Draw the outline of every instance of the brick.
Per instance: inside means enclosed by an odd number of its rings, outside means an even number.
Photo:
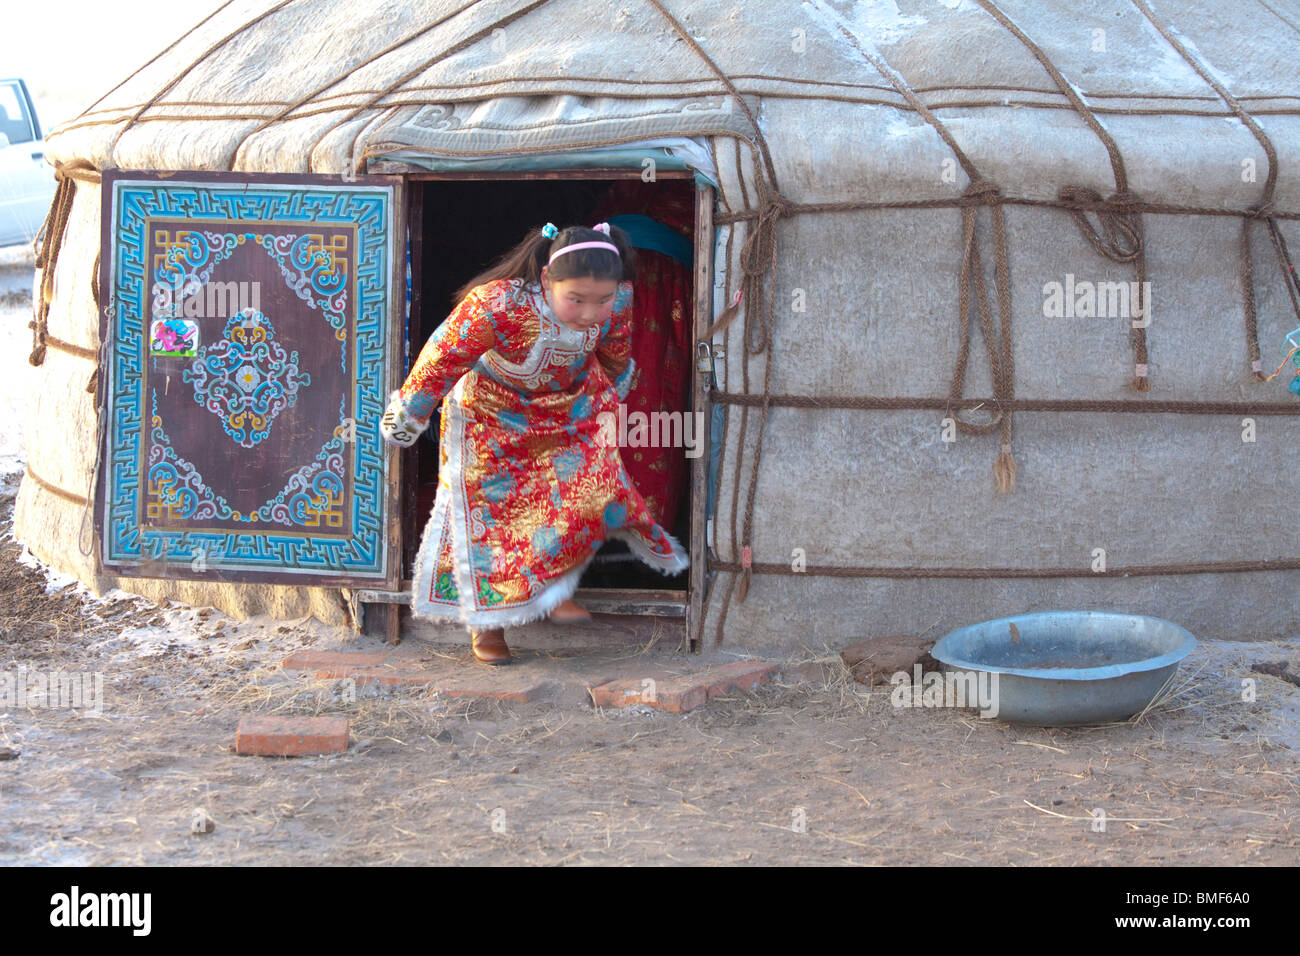
[[[657,708],[669,713],[684,713],[703,705],[709,697],[721,695],[732,689],[750,690],[771,678],[778,670],[777,663],[758,661],[735,661],[686,675],[654,678],[653,695],[648,696],[650,690],[641,678],[607,681],[587,688],[596,707],[621,707],[641,705]]]
[[[707,686],[690,677],[654,678],[653,687],[648,687],[642,678],[609,681],[587,688],[596,707],[613,708],[642,705],[657,708],[672,713],[683,713],[698,707],[707,700]]]
[[[607,678],[588,686],[587,690],[592,700],[594,706],[603,708],[628,706],[642,702],[640,699],[642,692],[640,681],[616,680]]]
[[[645,699],[646,687],[642,679],[624,679],[612,680],[608,679],[596,684],[588,686],[588,691],[595,707],[614,708],[639,705],[654,706],[653,701]]]
[[[371,652],[338,652],[302,651],[290,655],[281,663],[284,670],[311,670],[323,668],[372,667],[387,662],[392,653],[387,651]]]
[[[241,719],[236,732],[236,753],[243,754],[269,756],[291,756],[314,755],[346,751],[348,744],[349,724],[346,718],[326,717],[289,717],[253,716]]]
[[[658,682],[655,689],[658,702],[651,706],[657,706],[669,713],[684,713],[703,705],[709,696],[707,681],[700,679],[700,674],[677,677]]]
[[[722,665],[708,668],[695,676],[706,683],[709,697],[721,695],[733,689],[749,691],[771,679],[778,669],[778,665],[772,662],[749,660],[738,660]]]

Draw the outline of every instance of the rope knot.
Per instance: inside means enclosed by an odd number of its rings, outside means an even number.
[[[1141,205],[1142,200],[1137,194],[1127,190],[1122,190],[1114,193],[1106,200],[1106,204],[1126,211],[1131,212],[1137,207]]]
[[[102,180],[102,173],[86,160],[76,160],[70,163],[54,163],[54,175],[57,182],[69,180],[91,184],[100,184]]]
[[[760,207],[753,227],[742,245],[741,254],[742,271],[747,279],[753,280],[764,274],[775,264],[776,258],[775,226],[779,218],[793,214],[796,204],[760,179]]]
[[[774,321],[773,305],[764,290],[765,277],[772,271],[777,261],[777,223],[780,218],[795,214],[799,205],[784,196],[761,176],[757,181],[759,197],[758,210],[741,247],[739,258],[741,269],[740,291],[752,310],[757,321],[747,322],[745,331],[746,347],[750,354],[757,355],[766,350],[771,326]],[[710,338],[731,324],[738,313],[739,299],[728,307],[700,341]]]
[[[762,197],[760,209],[758,213],[758,223],[760,227],[773,224],[778,218],[793,215],[796,204],[774,189]]]
[[[1249,209],[1246,214],[1248,218],[1264,220],[1270,219],[1274,216],[1276,209],[1275,203],[1271,198],[1269,200]]]
[[[1058,192],[1058,199],[1071,205],[1069,212],[1087,241],[1101,254],[1112,261],[1121,263],[1136,262],[1144,255],[1144,245],[1139,196],[1127,190],[1119,190],[1104,201],[1098,192],[1088,187],[1075,185],[1065,185]],[[1083,206],[1095,206],[1099,226],[1092,225]]]
[[[962,195],[969,198],[988,197],[995,197],[1001,195],[1001,191],[997,184],[989,180],[983,179],[972,180]]]

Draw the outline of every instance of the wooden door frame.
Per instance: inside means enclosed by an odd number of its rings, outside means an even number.
[[[686,640],[691,651],[697,653],[703,649],[691,639],[703,614],[706,591],[709,585],[706,516],[709,468],[712,457],[712,421],[710,392],[713,361],[706,372],[699,368],[695,343],[703,339],[712,324],[714,271],[713,257],[715,242],[713,218],[716,189],[706,184],[698,184],[696,189],[695,266],[694,289],[695,294],[689,362],[691,370],[694,409],[702,413],[705,433],[704,453],[692,461],[690,485],[690,563],[686,615]],[[709,343],[711,357],[713,343]]]

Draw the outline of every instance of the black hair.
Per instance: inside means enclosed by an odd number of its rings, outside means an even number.
[[[580,278],[609,279],[621,281],[635,279],[636,254],[624,230],[611,224],[609,234],[583,226],[569,226],[559,231],[553,240],[545,236],[541,226],[532,227],[518,244],[499,258],[487,269],[470,280],[454,293],[455,303],[459,303],[477,286],[501,278],[523,278],[525,285],[540,286],[542,266],[546,265],[552,251],[574,243],[593,241],[609,241],[619,249],[618,254],[603,248],[586,248],[565,253],[548,266],[547,273],[552,282]]]

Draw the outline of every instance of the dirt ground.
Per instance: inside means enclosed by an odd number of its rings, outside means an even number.
[[[593,708],[583,686],[591,674],[675,673],[738,656],[723,649],[687,656],[668,640],[521,653],[511,675],[548,679],[551,692],[530,704],[442,697],[421,688],[358,688],[354,701],[335,683],[284,671],[279,662],[298,649],[382,649],[379,643],[318,622],[234,621],[213,610],[158,605],[117,591],[100,600],[21,555],[10,530],[16,475],[0,495],[4,532],[0,555],[0,672],[100,672],[105,683],[102,713],[33,704],[0,710],[0,790],[0,864],[791,864],[1293,864],[1296,858],[1300,687],[1248,668],[1252,662],[1296,659],[1300,644],[1230,644],[1207,641],[1185,662],[1172,695],[1135,722],[1102,727],[1040,730],[981,718],[971,709],[894,709],[885,688],[859,686],[827,649],[785,662],[781,677],[751,693],[734,692],[687,714]],[[276,758],[237,756],[233,750],[236,723],[247,714],[345,715],[352,723],[349,751],[328,757]],[[403,646],[431,666],[475,674],[464,640],[440,644],[409,640]],[[216,823],[211,833],[191,833],[191,820],[201,806]],[[1257,700],[1242,701],[1243,677],[1257,679]],[[1095,831],[1097,807],[1109,818]]]

